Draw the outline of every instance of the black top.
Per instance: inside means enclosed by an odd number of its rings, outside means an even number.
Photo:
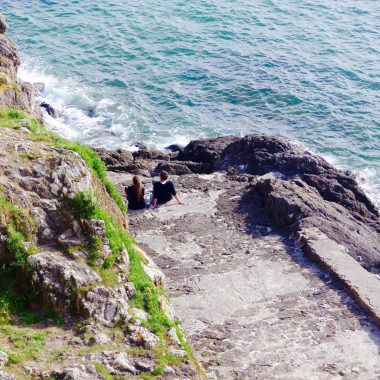
[[[137,210],[146,208],[146,205],[144,197],[144,187],[142,190],[142,196],[140,200],[137,199],[136,188],[132,185],[124,189],[125,190],[128,201],[128,209]]]
[[[157,198],[157,203],[160,204],[165,203],[169,201],[176,195],[176,190],[175,192],[174,184],[170,181],[166,181],[164,184],[158,181],[153,183],[153,198]]]

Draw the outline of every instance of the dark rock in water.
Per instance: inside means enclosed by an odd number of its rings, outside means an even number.
[[[184,147],[180,145],[176,144],[172,144],[170,145],[166,147],[165,146],[165,150],[167,150],[171,152],[179,152],[184,149]]]
[[[95,148],[94,150],[96,151],[107,166],[113,166],[126,165],[133,161],[133,157],[131,152],[126,150],[119,149],[115,151],[108,150],[103,148]]]
[[[0,34],[3,34],[7,32],[8,28],[8,26],[5,20],[5,19],[4,15],[0,14]]]
[[[45,102],[41,102],[43,103],[40,103],[40,107],[44,109],[48,114],[54,118],[58,118],[59,116],[59,112],[49,104]]]

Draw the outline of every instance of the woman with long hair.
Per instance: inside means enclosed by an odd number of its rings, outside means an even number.
[[[145,192],[141,180],[138,176],[134,176],[133,179],[133,185],[129,186],[130,187],[125,188],[125,190],[128,202],[128,209],[137,210],[143,209],[146,208],[146,203],[144,198]]]

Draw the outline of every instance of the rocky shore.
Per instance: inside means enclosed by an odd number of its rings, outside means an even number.
[[[187,147],[173,146],[165,151],[157,151],[140,144],[135,152],[92,149],[63,139],[43,128],[41,109],[55,113],[50,105],[34,105],[34,86],[18,80],[17,71],[20,62],[15,44],[3,34],[7,31],[5,20],[0,18],[0,190],[0,379],[173,379],[199,379],[207,377],[213,379],[380,379],[379,345],[380,327],[380,227],[378,210],[362,190],[351,173],[337,170],[323,159],[275,137],[256,135],[241,137],[229,136],[191,142]],[[134,173],[141,176],[148,192],[153,180],[161,170],[169,171],[185,203],[184,207],[171,203],[152,211],[126,213],[126,201],[122,196]]]
[[[121,191],[131,180],[133,174],[139,174],[150,191],[152,179],[164,168],[171,174],[186,204],[182,207],[174,203],[152,211],[130,213],[130,228],[139,243],[163,270],[168,279],[168,289],[176,311],[192,341],[209,378],[260,379],[282,378],[335,379],[377,379],[380,375],[378,362],[379,326],[379,221],[377,209],[359,187],[352,174],[338,171],[321,158],[274,137],[253,135],[242,138],[232,136],[194,142],[173,152],[152,151],[142,145],[137,153],[98,151],[110,170],[109,177]],[[360,340],[360,354],[355,348]]]

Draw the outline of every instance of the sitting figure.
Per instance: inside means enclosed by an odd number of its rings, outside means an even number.
[[[140,179],[138,176],[134,176],[133,179],[133,185],[130,186],[126,188],[125,189],[126,194],[128,202],[128,209],[134,210],[138,210],[146,208],[146,203],[144,197],[144,192],[145,194],[144,188]]]
[[[174,196],[178,204],[183,204],[178,197],[173,183],[168,178],[168,173],[165,171],[161,171],[160,176],[160,181],[153,182],[153,199],[151,207],[153,209],[158,205],[166,203],[170,201]]]

